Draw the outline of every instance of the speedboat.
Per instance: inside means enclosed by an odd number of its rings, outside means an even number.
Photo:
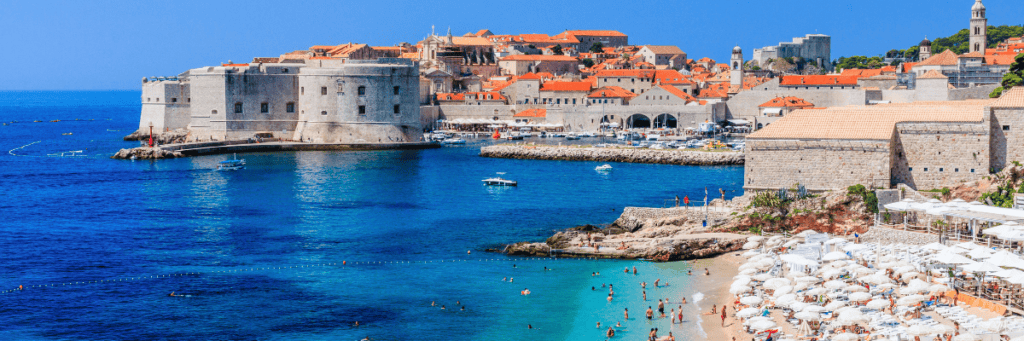
[[[465,140],[461,138],[447,138],[441,141],[442,144],[453,145],[462,145],[466,144],[466,140]]]
[[[660,143],[657,143],[653,144],[648,148],[653,149],[666,149],[665,145],[664,145]]]
[[[218,166],[218,170],[238,170],[243,169],[246,163],[244,159],[237,159],[237,154],[235,154],[235,159],[223,161],[220,162]]]
[[[512,180],[504,179],[499,176],[495,177],[482,180],[485,185],[492,186],[517,186],[517,182]],[[500,175],[505,173],[497,173]]]
[[[579,140],[580,138],[577,134],[573,133],[569,133],[571,134],[566,135],[566,140]]]
[[[612,166],[608,164],[604,164],[595,168],[595,170],[600,171],[607,171],[612,169]]]

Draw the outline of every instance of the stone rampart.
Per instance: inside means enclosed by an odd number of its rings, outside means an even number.
[[[771,189],[788,188],[798,183],[805,186],[808,190],[819,191],[845,188],[851,185],[860,184],[871,187],[884,188],[889,187],[890,157],[890,141],[886,140],[766,140],[748,139],[746,147],[745,178],[744,189]]]
[[[499,158],[551,160],[591,161],[689,165],[742,165],[744,161],[743,153],[733,152],[707,152],[676,150],[663,150],[612,148],[592,148],[515,145],[497,145],[482,147],[480,156]]]

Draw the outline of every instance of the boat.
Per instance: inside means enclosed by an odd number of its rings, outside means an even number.
[[[607,171],[612,169],[612,166],[608,164],[604,164],[595,168],[595,170],[600,171]]]
[[[499,176],[495,177],[482,180],[485,185],[492,186],[517,186],[517,182],[512,180],[504,179]],[[506,173],[500,172],[496,174],[502,175]]]
[[[218,170],[238,170],[243,169],[246,163],[244,159],[237,159],[237,154],[235,154],[235,159],[223,161],[220,162],[218,166]]]
[[[553,133],[549,135],[553,137],[565,137],[568,136],[564,133]]]
[[[518,134],[511,134],[511,135],[504,137],[508,140],[523,140],[524,138],[522,135]]]
[[[569,134],[565,136],[566,140],[579,140],[580,138],[577,134],[573,133],[569,133]]]
[[[466,140],[465,140],[461,138],[447,138],[441,141],[442,144],[453,145],[462,145],[466,144]]]
[[[650,145],[649,149],[666,149],[666,146],[663,144],[659,143],[655,143],[655,144]]]

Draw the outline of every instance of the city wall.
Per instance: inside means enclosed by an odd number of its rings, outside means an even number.
[[[904,183],[917,190],[940,188],[978,179],[988,174],[989,158],[989,135],[987,122],[971,123],[914,123],[897,123],[892,168],[893,184]]]
[[[819,191],[841,189],[856,184],[879,188],[889,187],[890,153],[890,140],[787,140],[747,139],[745,151],[745,179],[744,188],[753,190],[787,188],[799,183],[810,190]]]

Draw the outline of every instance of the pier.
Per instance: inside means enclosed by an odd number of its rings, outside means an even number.
[[[480,157],[550,160],[587,161],[689,165],[744,165],[744,154],[740,152],[709,152],[694,150],[662,149],[608,148],[571,146],[514,145],[496,145],[481,148]]]
[[[288,141],[278,141],[254,142],[247,140],[225,141],[171,144],[159,146],[153,148],[143,147],[131,149],[123,149],[112,157],[116,159],[129,159],[133,157],[144,159],[170,158],[233,153],[261,152],[302,151],[356,151],[379,150],[410,150],[440,148],[440,144],[436,142],[379,143],[308,143]]]

